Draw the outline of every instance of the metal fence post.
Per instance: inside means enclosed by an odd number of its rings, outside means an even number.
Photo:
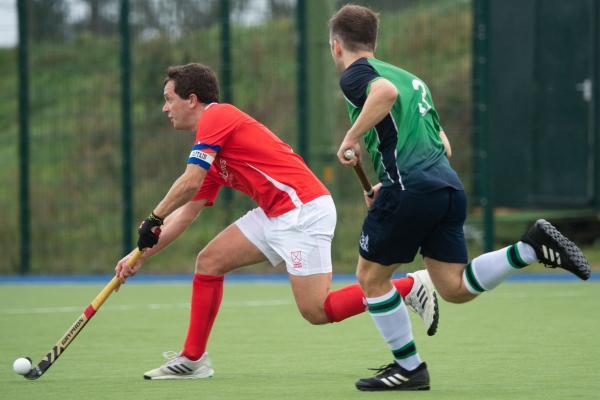
[[[475,149],[474,176],[476,181],[474,186],[478,189],[480,204],[483,210],[484,252],[492,251],[494,246],[494,208],[493,197],[491,189],[490,156],[489,140],[488,117],[489,53],[489,0],[474,0],[473,6],[473,109]]]
[[[19,95],[19,200],[20,210],[19,214],[20,222],[20,265],[19,272],[24,275],[30,271],[30,207],[29,184],[29,73],[28,50],[27,0],[18,0],[17,4],[19,37],[18,46]]]
[[[298,0],[296,8],[296,52],[297,74],[296,78],[297,94],[298,152],[307,164],[310,165],[309,144],[307,125],[308,112],[306,87],[307,81],[307,39],[306,16],[306,0]]]
[[[232,69],[231,56],[231,40],[230,17],[230,4],[229,0],[221,0],[221,7],[220,12],[221,21],[220,42],[221,70],[220,74],[221,86],[221,101],[225,103],[233,103],[232,79],[231,74]],[[229,207],[233,201],[234,193],[232,189],[225,186],[222,191],[223,201],[223,205],[229,209]]]
[[[121,0],[120,9],[120,31],[121,41],[120,56],[121,78],[121,127],[122,131],[121,135],[122,155],[122,198],[123,207],[122,220],[122,248],[123,254],[129,253],[131,249],[132,239],[131,231],[133,224],[133,219],[132,204],[133,200],[132,177],[132,155],[131,146],[132,134],[131,111],[131,87],[130,83],[131,69],[130,37],[129,20],[130,9],[129,4],[129,0]]]
[[[593,123],[595,133],[596,145],[596,151],[595,162],[596,166],[595,177],[596,177],[595,182],[596,189],[595,194],[595,207],[600,215],[600,101],[597,100],[600,99],[600,53],[599,49],[600,41],[600,5],[598,2],[594,2],[594,8],[595,12],[594,25],[593,29],[595,33],[594,37],[593,48],[596,49],[594,63],[595,61],[595,72],[593,88],[593,97],[595,105]]]
[[[323,171],[323,178],[326,184],[334,183],[326,177],[325,169],[330,169],[329,175],[332,175],[331,164],[335,158],[332,150],[333,126],[334,107],[336,100],[333,94],[339,90],[331,84],[338,79],[332,74],[334,71],[329,48],[329,36],[328,21],[333,8],[333,2],[329,1],[306,1],[306,32],[305,37],[307,50],[305,63],[306,73],[305,81],[299,83],[305,86],[306,103],[308,108],[305,118],[308,151],[313,171]]]
[[[230,18],[230,4],[229,0],[221,0],[221,27],[220,44],[221,66],[221,77],[222,101],[228,103],[232,103],[233,100],[231,71],[232,67],[231,62],[231,41]]]

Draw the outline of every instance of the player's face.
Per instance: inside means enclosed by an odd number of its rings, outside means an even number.
[[[178,130],[194,130],[194,125],[191,120],[192,114],[190,107],[190,100],[183,99],[174,92],[174,81],[169,81],[165,84],[164,93],[165,102],[163,106],[162,111],[166,113],[174,128]]]

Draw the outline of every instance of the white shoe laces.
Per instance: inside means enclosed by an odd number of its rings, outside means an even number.
[[[166,351],[162,353],[162,354],[166,361],[167,359],[167,363],[172,361],[181,355],[179,353],[175,351]]]

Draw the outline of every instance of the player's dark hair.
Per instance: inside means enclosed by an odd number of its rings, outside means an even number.
[[[340,39],[346,49],[353,52],[363,50],[370,51],[374,51],[376,46],[379,21],[379,15],[368,8],[356,5],[347,4],[335,13],[329,21],[329,27],[331,35]]]
[[[184,99],[188,99],[191,94],[195,94],[200,102],[206,104],[214,102],[218,102],[219,94],[219,90],[218,81],[215,73],[207,66],[197,63],[191,63],[185,65],[173,66],[167,67],[167,76],[164,81],[164,85],[169,81],[174,81],[174,90],[177,95]]]

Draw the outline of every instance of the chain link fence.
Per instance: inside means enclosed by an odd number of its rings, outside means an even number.
[[[194,136],[174,131],[161,111],[164,74],[167,66],[198,61],[215,69],[232,103],[259,120],[296,148],[303,133],[299,126],[299,92],[305,87],[318,87],[319,102],[308,102],[306,112],[314,118],[309,126],[307,157],[311,167],[333,192],[339,215],[334,248],[336,271],[353,271],[356,258],[356,242],[365,210],[359,186],[350,170],[339,167],[335,159],[336,148],[349,124],[329,52],[326,19],[342,2],[314,2],[307,7],[308,36],[299,29],[298,0],[232,0],[225,3],[215,0],[130,0],[127,30],[122,25],[123,0],[27,0],[26,4],[28,68],[19,70],[16,42],[5,44],[0,49],[0,70],[5,78],[1,83],[0,134],[0,205],[6,214],[0,229],[0,273],[18,273],[22,267],[19,234],[22,224],[19,191],[19,157],[25,157],[29,168],[30,273],[109,272],[123,251],[124,238],[135,237],[136,222],[148,214],[183,170]],[[471,2],[466,0],[357,1],[381,12],[380,38],[377,56],[419,75],[430,87],[444,126],[455,152],[452,162],[469,188],[471,177]],[[191,271],[195,253],[223,228],[254,205],[242,194],[221,193],[216,206],[205,210],[190,230],[146,268],[154,272]],[[29,154],[19,152],[19,75],[28,77]],[[128,128],[124,113],[130,118],[132,181],[124,177],[124,130]],[[124,228],[123,218],[128,184],[131,191],[132,221]],[[16,14],[16,1],[0,0],[0,13]],[[131,102],[123,105],[123,76],[128,71]],[[299,70],[305,64],[310,78],[323,80],[298,82]],[[300,59],[297,47],[303,39],[311,62]],[[310,23],[316,20],[315,11],[324,23],[311,32]],[[124,54],[123,42],[128,33],[129,52]],[[231,82],[222,82],[227,70],[231,75]]]

